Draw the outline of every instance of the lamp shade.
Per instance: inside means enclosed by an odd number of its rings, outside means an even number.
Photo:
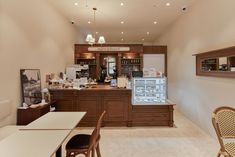
[[[86,42],[91,42],[93,38],[91,34],[88,34],[86,38]]]
[[[105,39],[104,36],[100,36],[98,42],[100,44],[104,44],[105,43]]]

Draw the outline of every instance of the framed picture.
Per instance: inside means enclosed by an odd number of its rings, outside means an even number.
[[[42,99],[41,88],[40,70],[38,69],[21,69],[20,72],[21,81],[22,93],[22,98],[23,102],[27,104],[27,105],[36,104],[40,103]]]

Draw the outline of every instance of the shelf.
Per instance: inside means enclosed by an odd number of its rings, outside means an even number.
[[[142,58],[120,58],[123,60],[136,60],[134,59],[139,60]]]
[[[140,63],[138,64],[122,64],[120,65],[125,66],[138,65],[142,65]]]
[[[97,60],[94,58],[76,58],[76,60]]]

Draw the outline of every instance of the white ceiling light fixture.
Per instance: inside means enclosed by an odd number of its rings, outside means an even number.
[[[170,6],[171,5],[169,1],[168,3],[167,1],[166,6]]]
[[[124,3],[122,2],[119,4],[122,6],[124,6]]]
[[[124,21],[121,21],[121,24],[124,24]]]
[[[147,32],[147,36],[148,35],[151,33]]]
[[[156,25],[157,23],[157,21],[152,22]]]
[[[121,34],[124,34],[124,32],[121,32]]]
[[[98,42],[100,44],[104,44],[105,43],[105,39],[104,36],[100,36]]]
[[[94,31],[93,29],[94,32],[92,37],[92,34],[87,34],[86,41],[87,42],[89,42],[87,43],[91,45],[95,44],[96,40],[95,42],[95,35],[99,33],[97,32],[95,32],[96,20],[96,14],[97,8],[93,8],[94,14]],[[104,44],[106,42],[104,36],[100,36],[98,40],[98,44]],[[89,20],[88,24],[90,22]]]
[[[79,4],[76,2],[73,4],[77,6]]]

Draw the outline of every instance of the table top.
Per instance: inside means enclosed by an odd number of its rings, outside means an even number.
[[[23,131],[19,131],[0,141],[0,156],[3,157],[51,157],[62,144],[69,134],[70,134],[71,130],[27,130]]]
[[[87,112],[50,112],[48,113],[34,121],[19,130],[70,130],[74,129]]]

